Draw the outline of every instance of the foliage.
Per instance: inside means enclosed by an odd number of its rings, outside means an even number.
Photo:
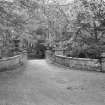
[[[48,1],[47,2],[43,2],[43,6],[42,7],[43,13],[46,18],[46,20],[48,27],[49,34],[47,40],[48,38],[47,42],[48,41],[50,48],[51,46],[53,47],[57,47],[55,46],[63,47],[59,44],[57,43],[61,42],[63,37],[64,37],[63,33],[65,30],[66,25],[67,27],[68,21],[67,17],[63,9],[63,6],[60,5],[59,2],[55,1],[57,0],[52,0],[52,2]]]
[[[105,43],[105,4],[104,0],[88,0],[90,1],[84,0],[74,0],[74,2],[62,5],[56,0],[52,0],[52,2],[47,2],[47,6],[43,6],[44,14],[47,18],[49,33],[49,43],[50,43],[52,47],[59,47],[60,45],[60,48],[70,49],[72,53],[71,52],[71,56],[82,57],[95,58],[99,58],[101,54],[105,49],[104,47]],[[44,4],[46,4],[45,2]]]
[[[32,36],[26,26],[28,25],[26,24],[30,24],[29,22],[35,15],[34,10],[38,8],[38,4],[37,3],[30,0],[15,0],[12,2],[7,1],[3,0],[1,0],[0,3],[0,29],[1,37],[0,35],[1,42],[0,40],[1,44],[0,45],[1,45],[0,49],[1,49],[0,51],[1,53],[5,51],[7,53],[4,55],[4,52],[1,56],[6,56],[7,56],[9,52],[13,52],[15,48],[14,44],[14,40],[20,40],[21,48],[24,44],[29,43],[34,43]]]
[[[75,3],[73,8],[72,9],[74,8],[75,12],[75,19],[72,23],[71,21],[72,27],[68,27],[70,28],[75,31],[74,32],[72,39],[72,49],[75,49],[77,53],[74,55],[79,57],[79,54],[83,53],[85,57],[94,58],[99,58],[101,54],[105,49],[103,50],[104,47],[103,47],[105,43],[105,23],[104,25],[105,21],[105,2],[103,0],[99,1],[100,0],[93,0],[95,1],[91,0],[90,1],[84,0],[75,0],[74,3]],[[73,52],[74,54],[74,51]]]
[[[37,35],[43,35],[47,36],[46,39],[48,45],[53,48],[57,47],[66,49],[71,50],[71,56],[82,57],[95,58],[99,58],[101,54],[105,49],[104,47],[105,43],[105,4],[104,0],[74,0],[73,2],[69,3],[63,2],[63,4],[58,0],[39,0],[41,1],[33,0],[14,0],[14,2],[0,1],[0,25],[1,39],[3,39],[3,47],[1,48],[9,48],[13,47],[13,43],[12,45],[14,39],[18,39],[22,41],[23,46],[27,47],[34,46],[36,43]],[[38,24],[38,28],[36,30],[35,28]],[[34,20],[38,22],[34,23]],[[11,44],[11,47],[7,47],[10,46]],[[41,27],[43,26],[44,28]]]
[[[1,41],[0,45],[1,44],[0,48],[1,48],[0,52],[2,53],[3,50],[3,52],[6,51],[6,52],[5,56],[6,55],[11,51],[14,46],[13,45],[13,40],[17,38],[17,35],[18,37],[20,33],[21,34],[24,29],[23,22],[24,22],[22,17],[19,15],[15,13],[14,12],[14,8],[18,9],[15,7],[17,6],[12,3],[7,1],[0,1],[0,31],[1,35],[0,36]]]

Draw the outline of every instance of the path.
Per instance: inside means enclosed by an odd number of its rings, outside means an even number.
[[[85,71],[71,70],[49,64],[47,64],[45,60],[32,60],[28,62],[27,66],[17,70],[8,72],[4,72],[0,73],[0,105],[105,105],[105,73],[89,72]]]

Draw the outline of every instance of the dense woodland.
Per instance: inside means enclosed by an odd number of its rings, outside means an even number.
[[[62,0],[62,2],[59,0],[17,0],[9,1],[1,0],[0,3],[0,53],[1,57],[10,56],[11,56],[17,53],[17,51],[22,51],[23,49],[30,50],[28,49],[33,50],[38,44],[39,43],[43,43],[43,45],[52,49],[60,49],[64,51],[68,51],[69,53],[68,54],[64,53],[67,56],[79,57],[94,58],[100,58],[101,54],[101,53],[105,51],[105,4],[104,0],[82,0],[66,1],[66,2]],[[19,42],[19,45],[16,45],[17,42]],[[18,48],[15,47],[17,46]]]

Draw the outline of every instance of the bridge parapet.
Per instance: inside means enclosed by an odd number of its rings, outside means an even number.
[[[21,65],[25,64],[27,61],[27,53],[25,52],[23,52],[15,56],[6,58],[0,59],[0,71],[3,71],[12,69],[20,66]]]
[[[92,71],[96,71],[105,72],[105,55],[104,53],[100,59],[96,59],[84,58],[79,58],[71,57],[67,57],[63,55],[60,55],[56,53],[49,50],[48,52],[47,50],[46,56],[48,57],[45,57],[49,60],[48,61],[50,60],[51,62],[59,64],[73,69],[73,68],[76,69],[85,70]]]

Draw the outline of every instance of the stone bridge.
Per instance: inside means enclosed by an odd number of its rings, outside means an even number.
[[[104,73],[94,72],[83,71],[68,69],[69,68],[64,68],[58,65],[53,65],[49,63],[46,62],[46,60],[29,60],[27,64],[27,65],[21,67],[17,69],[12,71],[0,72],[0,105],[105,105],[105,75]]]

